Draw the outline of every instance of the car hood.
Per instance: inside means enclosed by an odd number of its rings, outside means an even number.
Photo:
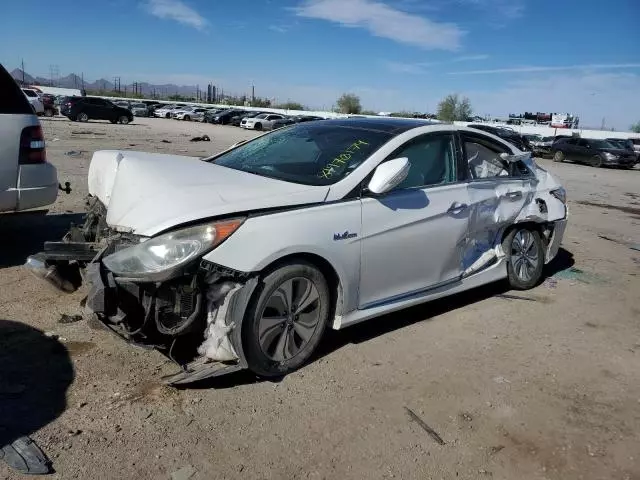
[[[223,215],[239,214],[260,209],[283,207],[322,202],[327,196],[330,187],[308,186],[276,180],[202,161],[196,157],[146,153],[142,152],[105,150],[95,152],[90,166],[88,178],[89,193],[99,198],[107,208],[106,224],[119,231],[124,231],[146,236],[152,236],[178,225]]]
[[[606,148],[604,148],[600,151],[610,153],[618,156],[622,156],[631,154],[633,152],[627,149]]]

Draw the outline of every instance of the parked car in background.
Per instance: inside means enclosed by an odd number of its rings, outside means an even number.
[[[178,108],[177,105],[173,104],[168,104],[170,105],[164,105],[160,107],[155,109],[154,114],[154,116],[161,118],[171,118],[171,111],[176,108]]]
[[[571,138],[571,136],[561,135],[554,136],[549,136],[543,137],[539,140],[530,141],[530,142],[534,156],[545,157],[551,155],[551,148],[553,144],[557,139],[562,138]]]
[[[166,118],[172,118],[173,112],[181,109],[187,106],[184,104],[173,104],[169,105],[166,105],[156,109],[153,114],[157,117]]]
[[[145,117],[149,116],[149,110],[147,105],[143,103],[133,103],[130,107],[131,112],[135,116]]]
[[[0,104],[0,212],[9,212],[47,206],[55,202],[58,190],[58,184],[56,168],[46,161],[45,139],[40,123],[27,97],[4,67],[0,63],[0,90],[2,97]],[[11,242],[11,238],[4,240]]]
[[[568,160],[593,166],[593,167],[612,166],[618,166],[626,168],[632,168],[636,162],[635,154],[627,149],[619,148],[604,140],[574,137],[570,138],[561,138],[554,142],[552,146],[553,159],[557,162]]]
[[[188,121],[200,121],[204,118],[205,108],[199,107],[188,106],[180,109],[172,111],[172,116],[174,119]]]
[[[627,150],[635,155],[636,159],[636,163],[640,161],[640,151],[637,152],[634,148],[634,144],[632,139],[611,138],[607,138],[606,141],[619,148]]]
[[[130,110],[119,106],[108,100],[94,97],[67,97],[61,108],[61,113],[73,121],[85,122],[91,119],[96,120],[107,120],[113,123],[129,124],[133,119],[133,115]]]
[[[296,116],[292,117],[297,123],[304,122],[320,120],[324,120],[324,118],[323,117],[308,115],[298,115],[300,116]]]
[[[267,113],[257,115],[252,118],[244,118],[241,122],[240,127],[247,129],[264,130],[268,130],[273,128],[275,121],[284,119],[284,115],[279,114]]]
[[[231,125],[239,127],[243,119],[246,119],[251,118],[266,112],[256,111],[247,111],[246,113],[234,116],[231,118],[230,123]]]
[[[502,280],[519,291],[536,287],[542,278],[544,265],[556,256],[567,224],[566,191],[551,173],[536,166],[530,156],[500,138],[470,128],[411,120],[364,118],[300,123],[257,137],[201,161],[182,156],[128,151],[98,151],[93,154],[88,177],[88,191],[93,197],[88,226],[75,228],[76,236],[102,253],[88,259],[85,248],[68,249],[65,244],[48,243],[48,250],[32,257],[29,266],[37,272],[47,265],[90,282],[85,306],[98,320],[131,342],[152,345],[183,367],[165,382],[176,385],[247,368],[263,377],[281,376],[303,366],[317,349],[327,328],[339,329],[415,305]],[[171,353],[177,338],[184,340],[187,333],[195,341],[183,342],[178,361]],[[88,264],[83,276],[77,269]]]
[[[28,101],[31,105],[35,113],[38,115],[44,114],[45,110],[44,105],[39,95],[35,90],[26,88],[22,88],[22,93],[26,96]]]
[[[278,120],[276,120],[271,127],[273,129],[285,127],[288,125],[293,125],[294,123],[298,123],[294,117],[285,117]]]
[[[43,103],[44,109],[44,115],[47,117],[52,117],[58,114],[59,110],[56,104],[56,98],[54,95],[46,94],[42,94],[40,97]]]
[[[479,130],[485,131],[493,134],[513,144],[520,150],[524,152],[531,152],[533,149],[527,138],[513,130],[508,128],[492,126],[481,124],[469,124],[466,126]]]
[[[227,110],[221,111],[215,114],[212,118],[212,123],[222,124],[223,125],[231,123],[232,119],[235,117],[246,115],[246,111],[238,109],[229,109]]]
[[[131,107],[131,103],[127,101],[115,101],[114,104],[118,106],[126,109],[130,109]]]
[[[206,123],[215,123],[214,118],[219,115],[228,110],[227,108],[212,107],[208,109],[207,110],[204,115],[202,121]]]

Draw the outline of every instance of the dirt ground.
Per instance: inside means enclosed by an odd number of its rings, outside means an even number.
[[[640,252],[629,247],[640,242],[640,171],[604,169],[539,160],[541,164],[560,177],[568,191],[571,219],[559,257],[547,269],[548,280],[529,292],[508,292],[500,284],[390,315],[337,332],[329,332],[311,364],[277,382],[261,381],[245,371],[180,390],[163,386],[158,379],[176,369],[157,352],[138,349],[85,322],[59,323],[62,314],[81,314],[82,291],[68,296],[53,291],[20,267],[28,254],[40,250],[43,240],[58,239],[71,221],[81,221],[90,156],[96,149],[117,148],[204,156],[255,134],[237,128],[143,118],[127,126],[96,122],[79,124],[56,118],[43,120],[49,160],[57,166],[60,181],[71,181],[72,194],[61,193],[49,214],[2,215],[0,222],[3,249],[0,253],[0,419],[9,424],[9,435],[29,433],[52,459],[56,473],[50,478],[223,479],[360,479],[364,478],[469,479],[640,479]],[[443,439],[442,446],[408,413],[408,408]],[[0,462],[0,478],[22,479]],[[189,142],[191,136],[209,134],[211,142]]]

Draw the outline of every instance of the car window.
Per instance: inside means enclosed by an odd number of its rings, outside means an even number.
[[[427,134],[411,140],[391,154],[389,159],[405,157],[409,159],[410,167],[407,177],[394,190],[425,187],[454,182],[456,178],[454,138],[452,134]]]
[[[495,149],[490,148],[484,144],[476,141],[466,141],[464,144],[469,174],[472,179],[482,179],[495,177],[508,176],[509,172],[508,163],[499,156],[501,152]]]
[[[291,182],[309,185],[329,185],[337,182],[352,172],[375,151],[392,137],[390,133],[340,125],[304,123],[294,125],[289,128],[278,130],[243,144],[208,160],[219,165],[264,176]]]
[[[33,98],[38,96],[34,91],[28,90],[23,90],[24,93],[29,97]]]
[[[584,139],[580,139],[577,143],[578,146],[583,147],[587,147],[591,144],[586,140]]]

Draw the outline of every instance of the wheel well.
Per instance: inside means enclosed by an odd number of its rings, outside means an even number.
[[[338,307],[342,298],[342,289],[338,275],[331,263],[321,256],[310,253],[302,252],[285,256],[275,261],[266,267],[263,271],[272,271],[276,269],[281,265],[285,263],[289,263],[295,260],[303,260],[315,266],[320,270],[328,284],[331,300],[330,321],[328,326],[331,327],[333,318],[336,313],[340,314],[340,310]]]
[[[515,229],[524,227],[538,232],[545,248],[548,241],[548,239],[545,234],[545,224],[534,222],[528,221],[530,222],[522,222],[514,224],[506,228],[502,236],[501,240],[501,244],[503,244],[506,237]]]

